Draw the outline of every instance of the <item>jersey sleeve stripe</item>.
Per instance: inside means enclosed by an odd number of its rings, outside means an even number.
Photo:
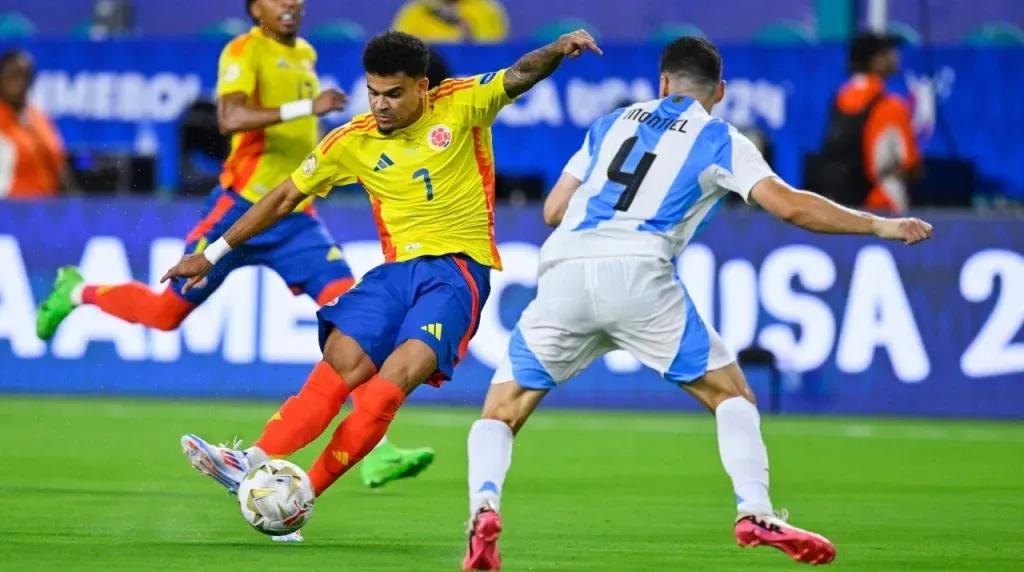
[[[471,83],[466,85],[442,86],[430,94],[430,101],[432,102],[449,95],[455,91],[472,87]]]
[[[430,101],[433,103],[450,96],[456,93],[470,89],[474,86],[472,85],[467,85],[465,86],[460,86],[446,91],[442,93],[438,93],[433,96]]]
[[[322,145],[322,152],[325,154],[338,142],[346,135],[353,132],[369,132],[377,127],[376,119],[371,117],[358,123],[353,123],[348,126],[340,128],[327,137]]]
[[[323,144],[326,146],[332,145],[334,140],[342,136],[349,131],[354,128],[360,127],[366,124],[371,120],[372,116],[368,116],[358,120],[355,120],[332,130],[323,140]]]
[[[392,239],[392,236],[383,219],[381,202],[376,198],[365,184],[362,179],[357,177],[357,182],[366,189],[370,197],[374,219],[376,224],[381,243],[381,247],[385,258],[385,262],[395,262],[397,255]]]
[[[483,189],[488,218],[488,229],[492,267],[498,270],[502,270],[502,265],[495,237],[495,208],[495,176],[494,163],[491,151],[486,144],[483,137],[483,130],[479,127],[472,128],[474,153]]]
[[[476,78],[466,78],[462,79],[446,79],[441,82],[434,91],[436,93],[456,86],[465,85],[472,85],[476,80]]]
[[[449,87],[447,86],[439,87],[437,92],[433,93],[430,99],[432,104],[438,100],[464,90],[472,88],[475,80],[469,80],[468,83],[455,84]]]
[[[252,37],[250,33],[246,33],[235,38],[227,46],[227,51],[230,56],[235,57],[240,57],[244,52],[246,44],[250,41]]]

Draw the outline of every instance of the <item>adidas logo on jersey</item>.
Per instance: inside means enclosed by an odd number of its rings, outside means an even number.
[[[394,165],[394,161],[386,155],[387,154],[382,153],[379,159],[377,164],[374,169],[374,172],[378,172],[383,170],[390,166]]]
[[[442,334],[442,323],[433,323],[421,327],[421,330],[425,331],[436,338],[440,341]]]

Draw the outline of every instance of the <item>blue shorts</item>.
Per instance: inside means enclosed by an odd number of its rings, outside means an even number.
[[[369,271],[352,289],[333,304],[322,307],[318,313],[320,345],[322,349],[332,329],[336,329],[355,340],[369,356],[378,370],[393,351],[406,340],[417,339],[432,347],[437,357],[438,371],[427,381],[437,387],[441,381],[451,379],[454,368],[465,354],[468,345],[478,326],[480,313],[490,293],[490,268],[460,254],[438,257],[423,257],[401,262],[385,263]]]
[[[174,280],[171,287],[182,298],[195,305],[201,304],[218,288],[232,271],[243,266],[258,265],[269,267],[282,277],[295,294],[306,293],[316,301],[327,286],[340,281],[353,281],[353,275],[338,246],[311,207],[306,211],[289,214],[263,233],[231,251],[218,262],[207,276],[207,282],[201,287],[195,287],[185,294],[180,293],[184,280]],[[254,204],[234,192],[217,186],[208,197],[201,214],[201,219],[187,237],[186,252],[191,253],[215,241]]]

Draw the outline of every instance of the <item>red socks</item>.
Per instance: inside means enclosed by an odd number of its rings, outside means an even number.
[[[353,410],[339,425],[335,431],[328,446],[308,471],[314,491],[318,497],[342,475],[366,456],[384,437],[390,424],[406,397],[404,391],[394,383],[378,377],[374,377],[363,385],[366,389],[361,391]]]
[[[289,398],[267,423],[263,434],[254,444],[273,457],[287,456],[301,449],[319,437],[338,414],[350,391],[349,387],[334,369],[325,362],[321,361],[313,369],[299,393]]]
[[[158,295],[146,285],[138,282],[130,282],[124,284],[109,286],[85,286],[82,292],[82,303],[95,305],[106,313],[131,323],[137,323],[152,328],[167,331],[176,329],[195,307],[168,288]]]

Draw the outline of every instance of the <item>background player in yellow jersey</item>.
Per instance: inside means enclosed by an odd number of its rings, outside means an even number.
[[[188,255],[163,277],[187,280],[184,289],[201,281],[222,257],[230,256],[313,195],[325,195],[335,186],[358,182],[368,191],[378,225],[386,262],[366,274],[354,289],[318,312],[323,360],[315,368],[301,391],[289,399],[269,421],[257,446],[225,456],[223,450],[199,446],[192,451],[191,462],[222,484],[236,482],[250,466],[261,464],[270,456],[289,455],[315,440],[327,427],[350,392],[360,387],[359,407],[342,420],[327,447],[309,471],[315,493],[321,494],[341,475],[361,460],[382,436],[408,394],[427,381],[436,386],[450,378],[477,327],[478,315],[488,296],[490,269],[502,269],[494,237],[494,169],[490,128],[500,109],[556,70],[565,56],[576,57],[586,50],[601,53],[590,35],[579,30],[522,57],[510,68],[465,79],[444,81],[433,90],[427,90],[428,49],[421,40],[394,30],[371,39],[363,54],[371,111],[327,135],[290,178],[271,192],[203,253]],[[246,465],[236,468],[230,461],[244,457]]]
[[[229,42],[220,56],[217,85],[219,125],[223,132],[231,135],[231,153],[224,165],[219,186],[211,193],[198,223],[187,237],[186,252],[200,252],[286,177],[316,144],[320,133],[317,116],[344,108],[345,96],[335,89],[321,90],[315,68],[317,54],[311,45],[297,35],[303,14],[302,0],[246,0],[246,7],[257,26]],[[298,203],[263,235],[221,259],[202,285],[185,293],[177,284],[158,294],[139,282],[108,286],[86,285],[75,267],[61,268],[55,288],[40,308],[36,329],[43,340],[51,338],[62,320],[79,304],[93,304],[112,316],[162,330],[172,330],[211,295],[234,269],[249,265],[264,265],[274,269],[297,294],[305,293],[322,305],[347,291],[355,280],[335,241],[314,212],[311,197]],[[395,478],[414,475],[431,463],[434,452],[428,449],[400,450],[384,441],[370,462],[363,466],[363,479],[370,486],[379,486]]]

